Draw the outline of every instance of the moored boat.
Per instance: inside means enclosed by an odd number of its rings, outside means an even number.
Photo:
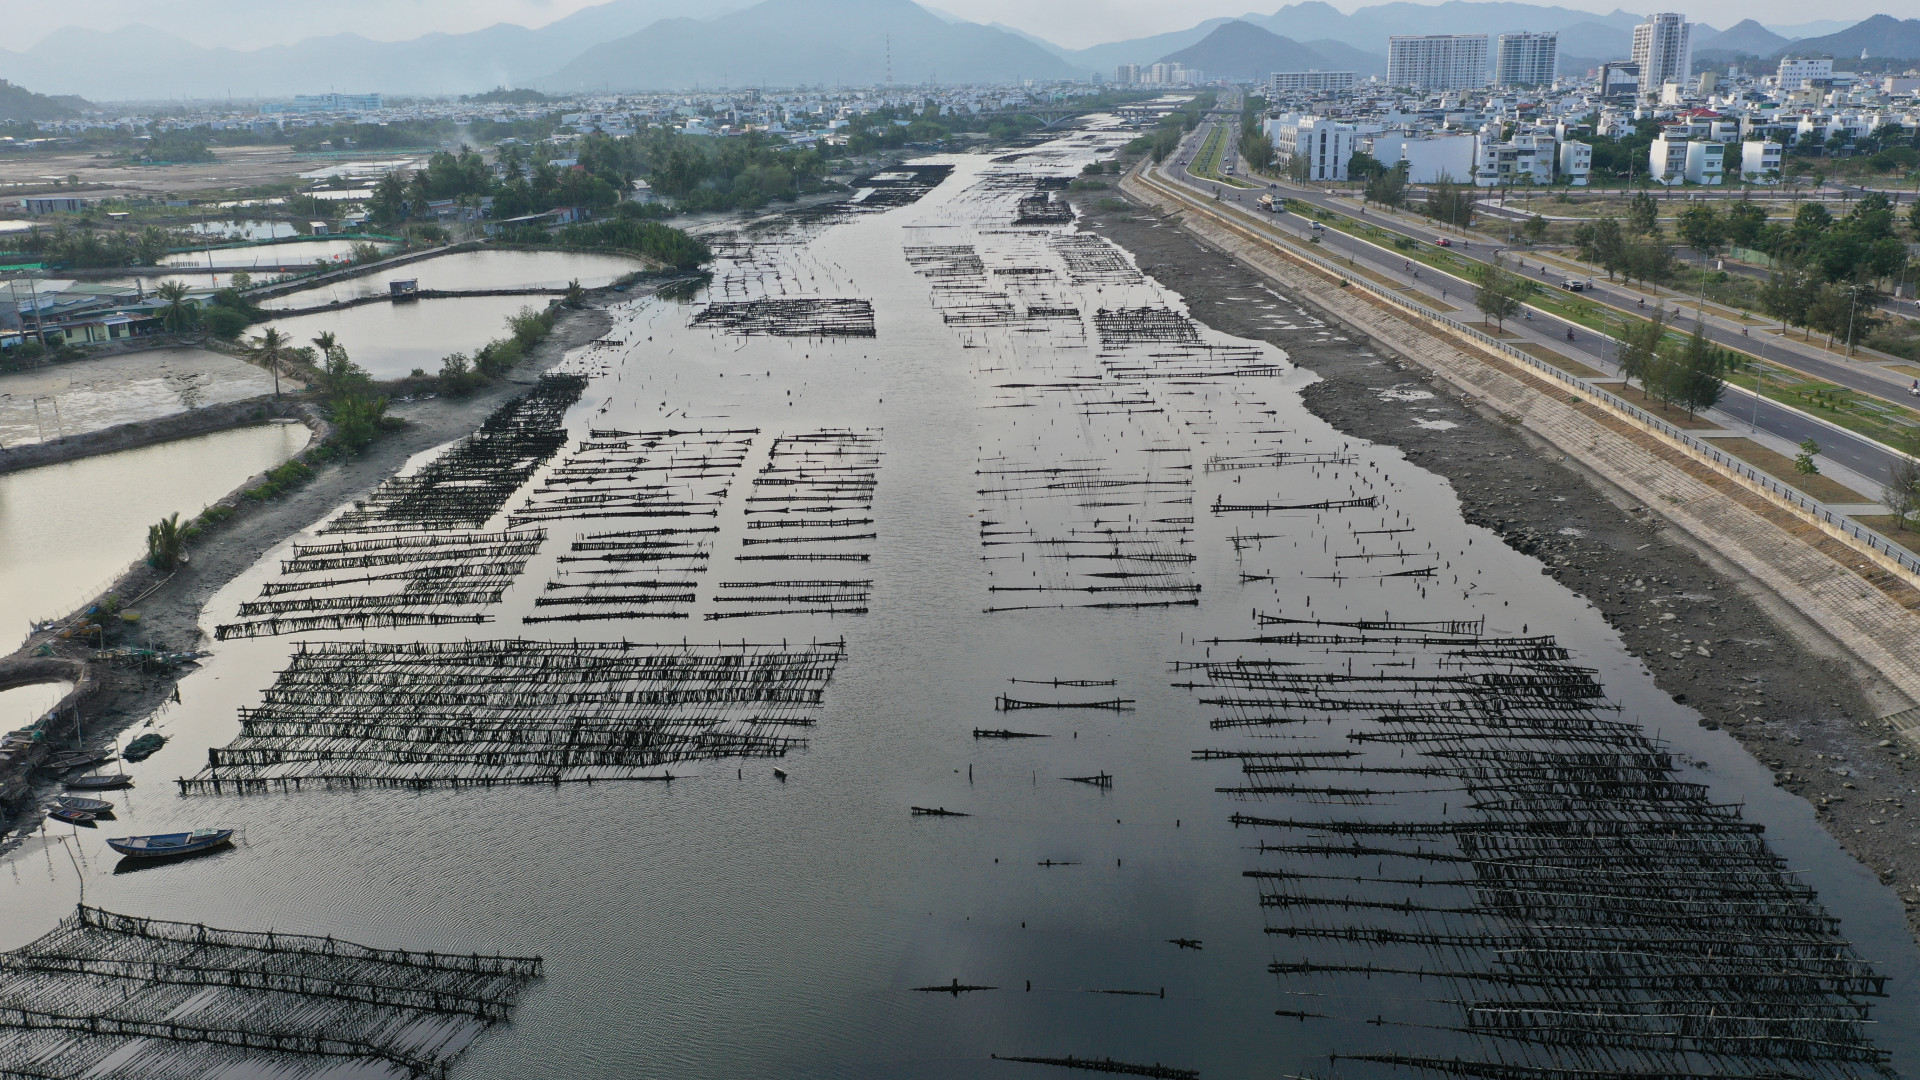
[[[235,831],[230,829],[200,829],[189,832],[108,839],[107,843],[115,851],[130,858],[151,858],[177,856],[197,853],[219,847],[229,842]]]
[[[115,773],[90,775],[71,778],[64,782],[69,790],[109,790],[133,786],[129,775]]]
[[[48,817],[55,820],[74,825],[94,826],[96,822],[96,815],[85,811],[60,807],[56,807],[48,812]]]
[[[74,810],[99,816],[112,813],[114,805],[111,801],[69,795],[56,797],[54,801],[58,808]]]

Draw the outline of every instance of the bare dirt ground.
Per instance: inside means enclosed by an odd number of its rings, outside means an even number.
[[[1775,774],[1777,784],[1813,803],[1820,820],[1843,847],[1901,895],[1911,931],[1920,939],[1920,849],[1905,802],[1912,797],[1920,814],[1920,764],[1877,719],[1888,707],[1866,699],[1860,663],[1756,581],[1599,478],[1412,367],[1341,344],[1316,346],[1260,325],[1256,306],[1224,298],[1244,295],[1267,280],[1145,209],[1100,210],[1098,198],[1075,197],[1082,218],[1134,253],[1143,269],[1185,296],[1195,317],[1224,333],[1274,342],[1323,379],[1305,392],[1308,408],[1346,433],[1400,448],[1412,462],[1450,480],[1468,520],[1498,533],[1510,546],[1541,561],[1546,571],[1596,605],[1666,691],[1703,714],[1703,726],[1726,729]],[[1416,380],[1435,394],[1413,414],[1408,403],[1382,399],[1381,392]],[[1414,424],[1414,419],[1455,424],[1445,430]]]
[[[119,354],[56,364],[0,375],[0,448],[91,432],[134,421],[147,421],[195,408],[272,393],[272,374],[234,357],[201,348],[171,348]]]
[[[89,152],[16,154],[0,157],[0,199],[19,193],[46,191],[52,181],[77,177],[82,189],[74,193],[89,198],[128,195],[140,196],[170,194],[184,196],[251,187],[290,180],[300,173],[314,171],[345,161],[371,161],[421,157],[420,152],[400,154],[373,152],[330,158],[297,154],[285,146],[247,146],[215,149],[215,162],[177,165],[132,165],[113,155]]]

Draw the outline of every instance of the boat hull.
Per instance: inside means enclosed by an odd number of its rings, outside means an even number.
[[[218,848],[230,843],[234,832],[230,828],[195,832],[109,839],[107,843],[112,849],[126,858],[137,859],[172,858],[201,853]]]

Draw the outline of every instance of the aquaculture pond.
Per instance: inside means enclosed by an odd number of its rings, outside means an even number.
[[[1014,155],[934,158],[880,176],[858,205],[716,237],[713,282],[688,302],[643,298],[471,438],[433,451],[270,553],[213,599],[204,620],[216,652],[159,722],[170,742],[132,773],[112,832],[52,828],[13,855],[0,946],[49,958],[35,976],[0,976],[0,1013],[52,995],[123,1026],[20,1033],[17,1061],[101,1064],[93,1076],[209,1074],[270,1051],[286,1076],[327,1072],[314,1037],[369,1056],[368,1073],[454,1069],[455,1076],[1037,1078],[1091,1070],[1151,1077],[1866,1075],[1913,1067],[1914,955],[1897,906],[1739,746],[1659,691],[1590,605],[1461,514],[1447,483],[1314,418],[1284,350],[1212,332],[1122,250],[1078,226],[1054,193],[1129,131],[1076,132]],[[299,974],[276,991],[209,976],[77,979],[72,957],[188,957],[205,940],[211,967]],[[105,836],[212,826],[239,828],[240,843],[202,859],[127,873]],[[1291,341],[1340,345],[1344,336],[1280,290],[1245,296]]]
[[[354,244],[369,242],[348,238],[306,240],[225,248],[210,248],[202,251],[177,253],[164,256],[157,264],[164,267],[177,267],[187,270],[251,269],[257,267],[277,267],[306,266],[320,261],[343,262],[352,256]],[[376,244],[377,248],[389,248],[393,245]]]
[[[73,689],[73,683],[54,681],[26,685],[0,690],[0,731],[12,731],[30,724],[42,717]]]
[[[276,327],[299,344],[307,344],[320,333],[333,332],[355,361],[379,379],[402,378],[418,367],[430,374],[438,372],[443,358],[452,352],[468,352],[506,334],[506,319],[530,306],[537,310],[546,308],[550,297],[512,295],[427,299],[371,304],[276,319],[264,325]],[[261,326],[248,331],[257,336]]]
[[[482,250],[456,253],[415,261],[388,271],[335,281],[266,300],[262,305],[271,310],[301,309],[327,303],[390,294],[389,282],[400,279],[417,280],[420,289],[443,291],[515,289],[559,289],[576,280],[585,288],[605,287],[626,275],[646,268],[640,261],[619,256],[547,251]]]
[[[248,427],[0,475],[0,612],[6,613],[11,625],[0,625],[0,634],[25,636],[30,622],[62,616],[109,584],[128,565],[145,554],[147,527],[175,511],[186,521],[252,475],[283,462],[308,444],[309,432],[303,425],[274,423]]]
[[[208,405],[266,395],[274,389],[271,373],[231,356],[202,349],[180,348],[153,350],[54,365],[0,375],[0,447],[50,440],[128,423],[146,421]]]

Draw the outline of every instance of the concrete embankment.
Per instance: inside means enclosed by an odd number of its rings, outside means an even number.
[[[0,474],[212,433],[276,418],[296,415],[293,403],[289,399],[266,396],[212,405],[155,419],[122,424],[96,431],[41,442],[0,449]]]

